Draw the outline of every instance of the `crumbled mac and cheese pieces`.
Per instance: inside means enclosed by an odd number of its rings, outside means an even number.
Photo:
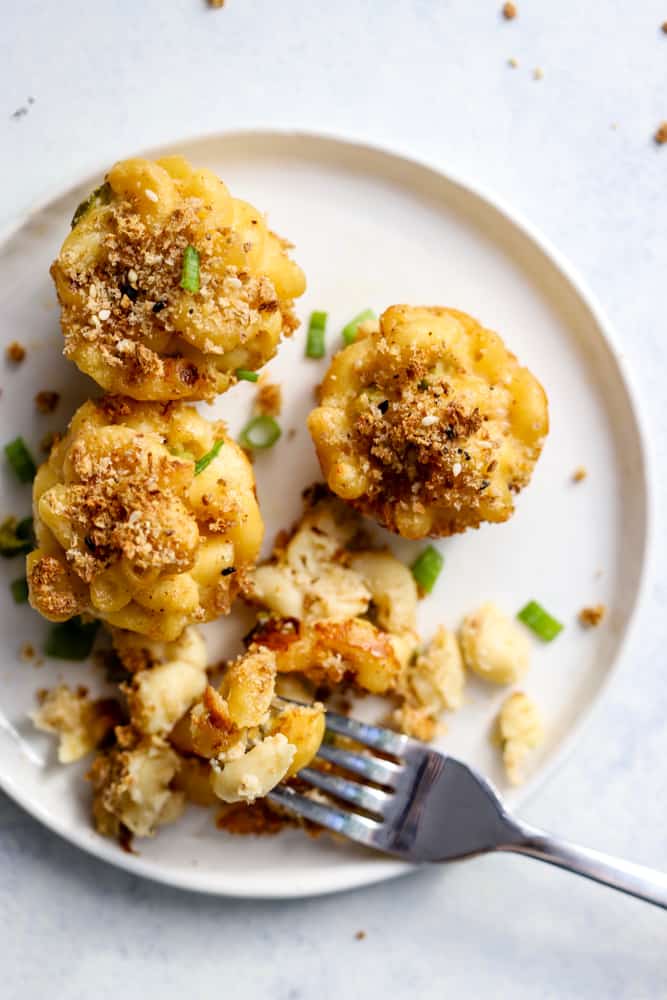
[[[394,719],[403,731],[417,738],[428,741],[434,738],[438,729],[438,721],[444,710],[455,711],[462,706],[465,677],[463,661],[456,635],[441,626],[423,653],[419,654],[405,670],[401,684],[404,701],[394,714]]]
[[[33,489],[37,549],[27,557],[30,603],[51,621],[62,621],[85,611],[111,625],[166,642],[177,638],[188,624],[213,619],[228,612],[245,573],[257,557],[263,533],[251,464],[220,422],[211,423],[186,404],[140,403],[116,396],[85,403],[73,417],[67,434],[52,450],[48,461],[38,470]],[[218,452],[198,474],[197,462],[221,442]]]
[[[194,627],[188,627],[180,638],[171,643],[163,643],[162,659],[134,673],[130,681],[121,687],[127,699],[131,722],[137,731],[146,735],[159,734],[166,735],[191,706],[203,693],[208,683],[206,646],[202,638]],[[122,647],[125,640],[116,633],[114,643],[123,663]],[[136,649],[132,650],[127,662],[135,662]],[[132,633],[124,633],[136,639],[143,638]],[[150,648],[145,650],[147,658],[150,654]]]
[[[183,793],[172,788],[171,784],[179,768],[179,756],[158,736],[140,736],[129,729],[121,730],[118,745],[95,759],[88,775],[93,787],[93,816],[96,828],[103,835],[119,838],[123,828],[138,837],[153,836],[158,826],[175,821],[183,811],[185,800]]]
[[[121,720],[119,703],[112,699],[91,700],[85,691],[74,691],[66,685],[61,685],[44,693],[40,698],[40,706],[30,717],[38,730],[55,734],[59,737],[58,759],[61,764],[74,763],[97,748]]]
[[[505,347],[500,337],[466,314],[451,309],[402,306],[388,307],[377,324],[363,324],[355,341],[335,356],[320,388],[319,404],[307,421],[329,489],[388,528],[410,539],[449,535],[486,522],[506,521],[514,510],[514,495],[527,485],[548,429],[547,402],[542,387]]]
[[[514,692],[504,701],[496,721],[493,736],[494,741],[501,747],[504,766],[509,780],[512,784],[520,784],[524,779],[524,765],[531,751],[539,747],[544,741],[544,731],[540,712],[534,702],[524,692]]]
[[[492,602],[487,602],[476,611],[466,616],[460,630],[459,637],[465,665],[471,671],[484,679],[493,683],[503,685],[515,683],[525,674],[529,666],[530,650],[530,643],[528,638],[514,621],[509,618]]]
[[[171,742],[180,753],[195,755],[211,762],[210,781],[214,794],[227,803],[249,801],[265,796],[280,781],[293,775],[312,760],[324,736],[324,714],[322,705],[296,705],[274,701],[277,666],[274,654],[265,648],[253,647],[228,666],[219,689],[207,686],[202,698],[179,723],[171,733]],[[187,774],[185,781],[194,785],[196,795],[202,797],[196,775]]]
[[[139,158],[119,162],[109,171],[104,184],[82,206],[51,270],[60,302],[66,356],[107,391],[142,400],[212,399],[236,381],[235,370],[259,368],[274,355],[282,334],[289,335],[298,326],[292,303],[305,289],[304,273],[287,255],[288,244],[269,229],[264,216],[249,204],[231,196],[225,184],[208,169],[195,169],[181,156],[170,156],[155,162]]]

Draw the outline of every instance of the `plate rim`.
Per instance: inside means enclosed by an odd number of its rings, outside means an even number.
[[[542,231],[488,186],[469,179],[439,162],[437,158],[413,153],[405,143],[370,140],[360,132],[292,127],[259,121],[244,127],[198,131],[120,155],[158,157],[180,146],[255,138],[332,143],[372,155],[401,161],[407,166],[424,170],[454,186],[492,210],[540,250],[589,311],[616,366],[632,412],[639,449],[644,511],[643,536],[639,574],[625,629],[618,640],[616,650],[591,702],[585,707],[549,759],[521,789],[518,804],[522,805],[549,781],[573,751],[584,730],[603,705],[637,632],[637,625],[654,572],[655,492],[655,467],[646,411],[634,374],[623,353],[618,334],[597,297],[579,271]],[[23,794],[0,770],[0,789],[38,822],[77,848],[124,871],[170,887],[223,898],[270,899],[296,899],[327,895],[368,886],[419,870],[420,866],[387,859],[356,870],[353,863],[342,863],[338,879],[329,871],[323,877],[313,870],[305,878],[315,884],[306,886],[298,878],[283,888],[262,889],[238,884],[233,878],[229,887],[221,886],[204,871],[161,870],[156,862],[146,862],[141,856],[124,853],[89,829],[73,829]],[[82,168],[71,183],[50,184],[19,214],[0,223],[0,249],[35,215],[109,167],[107,161],[95,168]]]

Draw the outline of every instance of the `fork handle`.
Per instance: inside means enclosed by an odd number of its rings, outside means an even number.
[[[559,839],[523,824],[516,823],[517,839],[501,846],[497,849],[530,856],[570,871],[661,907],[667,909],[667,874]]]

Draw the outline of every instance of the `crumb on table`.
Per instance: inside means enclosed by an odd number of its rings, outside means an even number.
[[[663,121],[659,126],[656,131],[654,135],[654,140],[658,145],[662,145],[667,143],[667,121]]]
[[[606,608],[604,604],[599,604],[582,608],[579,614],[579,622],[585,627],[596,627],[602,622],[606,614]]]
[[[518,9],[515,3],[511,2],[511,0],[507,0],[503,5],[502,10],[502,15],[507,21],[512,20],[516,18],[518,14]]]
[[[17,341],[13,341],[6,347],[6,356],[8,360],[16,364],[22,363],[26,356],[26,350],[24,346]]]
[[[359,941],[360,941],[366,938],[366,932],[363,930],[358,930],[355,934],[355,939]]]
[[[38,411],[43,414],[49,414],[54,412],[60,401],[60,394],[54,391],[42,390],[35,395],[35,404]]]
[[[225,0],[207,0],[208,6],[212,8],[217,9],[224,7]]]
[[[519,64],[517,59],[514,57],[512,57],[508,59],[508,65],[512,68],[518,68]]]
[[[544,75],[542,68],[536,67],[533,72],[533,80],[539,80],[543,79]]]
[[[667,21],[666,21],[662,23],[661,28],[662,32],[665,34],[667,34]]]
[[[574,471],[572,475],[572,482],[577,483],[584,481],[587,477],[587,469],[583,466],[578,466]]]

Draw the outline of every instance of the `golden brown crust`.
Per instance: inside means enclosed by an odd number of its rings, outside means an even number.
[[[378,328],[364,330],[358,339],[335,357],[321,387],[319,407],[310,414],[309,427],[330,489],[391,530],[411,538],[450,535],[486,521],[505,521],[513,512],[513,495],[527,484],[548,428],[546,398],[540,385],[504,346],[499,337],[462,312],[437,307],[392,306],[384,312]]]
[[[139,159],[124,161],[115,165],[74,226],[51,269],[61,305],[66,355],[106,390],[145,400],[209,399],[235,382],[235,368],[258,368],[274,354],[281,334],[289,335],[297,324],[291,300],[303,292],[306,283],[299,268],[287,256],[280,240],[267,227],[263,216],[248,204],[232,198],[223,183],[208,170],[194,170],[182,157],[169,157],[157,162]],[[186,247],[195,248],[199,259],[199,288],[193,291],[181,287]]]
[[[371,622],[358,618],[342,621],[324,620],[308,624],[291,619],[270,618],[253,632],[251,645],[269,649],[275,654],[278,672],[299,672],[318,684],[339,685],[346,679],[354,680],[361,688],[377,693],[385,693],[395,688],[399,678],[400,666],[388,634],[376,628]]]

